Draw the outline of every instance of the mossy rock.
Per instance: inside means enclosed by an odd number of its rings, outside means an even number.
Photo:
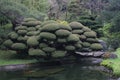
[[[17,50],[24,50],[28,47],[24,44],[22,43],[15,43],[12,45],[12,49]]]
[[[59,29],[59,25],[54,23],[49,23],[51,24],[48,24],[42,27],[41,31],[44,32],[54,32]]]
[[[84,35],[89,38],[96,38],[97,37],[95,32],[93,31],[89,31],[91,32],[85,32]]]
[[[98,43],[93,43],[90,47],[91,49],[96,51],[101,50],[103,49],[102,45]]]
[[[27,27],[25,26],[19,26],[15,27],[15,29],[16,31],[21,30],[27,30]]]
[[[48,20],[50,21],[45,21],[41,24],[41,28],[42,27],[48,24],[55,23],[56,25],[57,22],[53,20]]]
[[[54,33],[59,37],[66,37],[70,35],[71,34],[72,34],[70,31],[66,30],[59,29],[61,30],[58,30]]]
[[[48,47],[48,44],[44,43],[40,43],[39,45],[40,49],[43,48]]]
[[[51,40],[55,40],[56,39],[56,35],[53,34],[48,32],[41,32],[40,35],[41,38],[44,39]]]
[[[30,48],[28,52],[30,56],[46,56],[46,53],[43,51],[39,49],[35,49],[31,48],[31,50]]]
[[[35,36],[31,36],[33,37],[29,37],[27,41],[27,45],[30,46],[35,46],[39,45],[39,43]]]
[[[73,30],[76,29],[82,29],[84,27],[81,23],[77,22],[72,22],[69,24],[70,26]]]
[[[81,30],[73,30],[72,33],[75,34],[81,34],[85,31]]]
[[[31,32],[27,32],[27,36],[35,36],[40,34],[40,31],[29,31]]]
[[[16,32],[20,35],[26,35],[27,31],[25,30],[19,30]]]
[[[58,38],[57,41],[59,43],[66,43],[68,41],[64,38]]]
[[[90,47],[91,44],[87,42],[83,42],[82,45],[85,49],[86,48]]]
[[[74,51],[76,48],[73,46],[69,45],[64,48],[68,51]]]
[[[99,41],[95,38],[87,38],[86,41],[92,43],[98,43]]]
[[[29,21],[27,22],[22,22],[22,25],[25,26],[30,27],[34,27],[41,24],[41,22],[39,21]]]
[[[25,22],[34,21],[38,21],[34,18],[24,18],[23,22],[24,21]]]
[[[8,34],[9,38],[14,40],[18,38],[18,34],[15,32],[10,32],[12,33]]]
[[[81,35],[79,36],[80,40],[86,40],[87,37],[85,35]]]
[[[70,42],[75,42],[79,41],[79,37],[77,35],[73,34],[71,34],[71,36],[70,34],[68,38],[67,36],[67,41]]]
[[[68,25],[59,24],[59,28],[62,29],[70,31],[72,31],[72,28]]]
[[[52,57],[55,58],[61,58],[66,56],[67,51],[63,51],[59,50],[60,51],[56,51],[52,53]]]
[[[34,27],[30,27],[26,29],[29,31],[36,31],[36,28]]]
[[[13,42],[13,41],[9,39],[10,40],[6,40],[3,44],[5,46],[9,48],[12,46]]]
[[[87,27],[83,27],[82,29],[84,32],[88,32],[92,30],[91,29]]]
[[[55,51],[56,49],[52,47],[46,47],[41,49],[47,53],[50,53]]]

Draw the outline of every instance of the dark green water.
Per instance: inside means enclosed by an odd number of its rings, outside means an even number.
[[[4,71],[0,72],[0,80],[113,80],[110,77],[110,75],[105,73],[101,71],[95,70],[91,70],[87,68],[83,65],[75,63],[76,64],[68,64],[63,66],[57,65],[59,66],[54,66],[44,67],[27,70],[21,71]]]

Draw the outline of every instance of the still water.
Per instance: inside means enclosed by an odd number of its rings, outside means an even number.
[[[103,72],[99,70],[90,69],[86,67],[86,66],[79,63],[75,63],[73,64],[68,64],[63,66],[59,65],[57,66],[53,66],[41,67],[27,70],[19,71],[1,71],[0,74],[0,80],[114,80],[110,78],[110,75]]]

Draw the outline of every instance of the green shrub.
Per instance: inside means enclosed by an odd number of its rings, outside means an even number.
[[[17,39],[19,42],[26,42],[28,38],[28,37],[19,36]]]
[[[58,58],[65,57],[67,52],[65,51],[56,51],[52,53],[52,57],[54,58]]]
[[[59,25],[54,23],[49,23],[51,24],[48,24],[42,27],[41,31],[44,32],[54,32],[59,29]]]
[[[17,50],[24,50],[28,47],[24,44],[22,43],[15,43],[12,45],[12,49]]]
[[[70,35],[72,33],[67,30],[63,30],[61,29],[59,30],[58,30],[54,33],[59,37],[66,37]]]
[[[16,32],[20,35],[24,35],[28,32],[25,30],[19,30]]]
[[[59,24],[59,28],[62,29],[70,31],[73,29],[68,25]]]
[[[75,34],[82,34],[83,32],[83,30],[73,30],[72,33]]]
[[[39,46],[40,48],[44,48],[49,46],[45,43],[40,43]]]
[[[10,39],[17,39],[18,38],[18,34],[15,32],[11,32],[9,35]]]
[[[72,22],[69,24],[72,29],[82,29],[84,27],[81,23],[77,22]]]
[[[44,51],[48,53],[54,52],[56,49],[52,47],[46,47],[42,49]]]
[[[56,35],[53,34],[48,32],[41,32],[40,35],[41,38],[49,40],[55,40],[56,39]]]
[[[81,35],[79,36],[80,40],[86,40],[86,36],[85,35]]]
[[[95,32],[91,31],[89,32],[85,32],[84,35],[89,38],[96,38],[97,37]]]
[[[27,27],[25,26],[19,26],[15,27],[15,29],[16,31],[21,30],[27,30]]]
[[[63,38],[59,38],[58,37],[57,42],[62,43],[66,43],[67,41],[67,40]]]
[[[41,32],[37,31],[31,31],[26,33],[28,34],[26,35],[30,36],[34,36],[39,34]]]
[[[74,51],[75,49],[75,47],[70,45],[69,45],[64,48],[68,51]]]
[[[68,38],[67,36],[67,41],[70,42],[75,42],[79,41],[79,37],[76,36],[78,35],[72,34],[71,35],[70,34]]]
[[[27,41],[27,45],[30,46],[35,46],[39,45],[39,43],[35,36],[31,36],[33,37],[29,37]]]
[[[34,27],[30,27],[26,29],[29,31],[36,31],[36,28]]]
[[[38,21],[34,18],[24,18],[23,22],[24,21],[25,22],[34,21]]]
[[[22,25],[25,26],[30,27],[34,27],[41,24],[41,22],[39,21],[30,21],[28,22],[23,22]]]
[[[12,46],[13,42],[13,41],[9,39],[10,40],[7,40],[2,44],[9,48]]]
[[[87,42],[83,42],[82,45],[85,49],[86,48],[90,47],[91,44]]]
[[[37,25],[37,26],[34,27],[39,30],[41,27],[41,25]]]
[[[86,41],[92,43],[98,43],[98,40],[95,38],[87,38]]]
[[[29,49],[28,53],[29,53],[30,56],[34,56],[32,55],[39,56],[46,56],[46,53],[43,51],[39,49],[31,49],[33,48]]]
[[[102,50],[103,48],[101,44],[97,43],[94,43],[89,47],[93,50]]]
[[[79,43],[77,43],[74,45],[77,49],[81,49],[82,47],[83,46]]]
[[[92,30],[91,29],[87,27],[83,27],[82,29],[84,32],[88,32]]]
[[[48,20],[50,21],[45,21],[41,24],[41,28],[42,27],[48,24],[55,23],[56,25],[57,22],[53,20]]]

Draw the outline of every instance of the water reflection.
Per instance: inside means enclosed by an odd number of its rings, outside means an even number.
[[[100,71],[94,70],[90,70],[87,68],[82,68],[84,67],[80,65],[82,64],[69,64],[67,65],[54,67],[50,66],[52,67],[46,67],[34,69],[29,70],[25,71],[16,71],[10,72],[12,71],[8,72],[0,72],[0,80],[110,80],[110,75],[108,74],[106,74]]]

